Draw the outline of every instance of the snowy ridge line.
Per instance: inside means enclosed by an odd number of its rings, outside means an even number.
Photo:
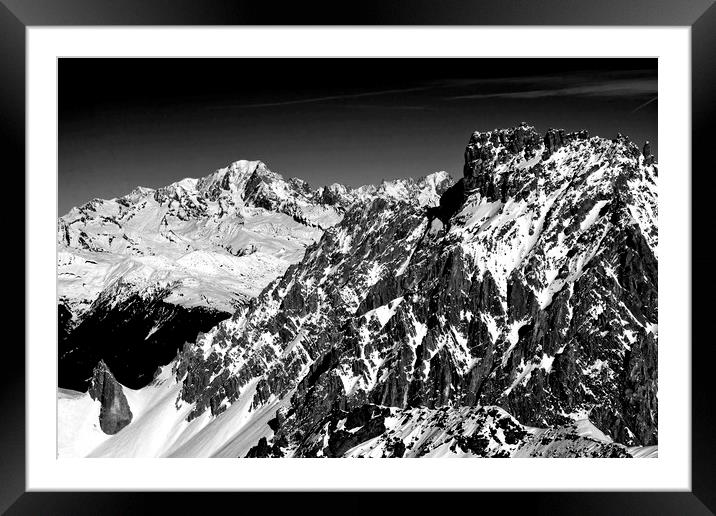
[[[109,200],[95,199],[69,212],[58,220],[58,270],[60,297],[79,316],[100,293],[121,278],[139,293],[153,285],[174,286],[177,293],[168,300],[186,306],[211,304],[221,310],[232,311],[262,290],[271,280],[281,275],[290,264],[300,260],[306,247],[320,238],[322,231],[340,221],[346,209],[355,202],[368,202],[379,197],[404,197],[425,204],[436,201],[435,185],[450,178],[442,171],[419,180],[403,179],[352,189],[337,184],[311,191],[306,182],[293,178],[286,181],[259,161],[238,161],[201,179],[187,178],[160,189],[139,187],[126,196]]]

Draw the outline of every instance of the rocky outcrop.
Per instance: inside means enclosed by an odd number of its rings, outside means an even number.
[[[565,134],[564,129],[554,129],[550,128],[545,134],[543,141],[544,145],[543,159],[547,159],[555,152],[572,141],[579,140],[585,140],[589,139],[589,134],[586,130]]]
[[[544,156],[548,157],[557,150],[564,145],[565,141],[565,135],[564,130],[549,129],[544,137],[544,145],[545,147]]]
[[[184,378],[181,399],[195,404],[189,416],[189,422],[209,408],[213,415],[218,415],[227,408],[227,404],[237,400],[240,394],[240,379],[230,374],[229,370],[225,368],[227,364],[218,353],[214,352],[205,357],[187,342],[174,367],[174,374],[179,378]]]
[[[643,146],[642,153],[644,160],[645,165],[651,165],[656,162],[656,158],[652,155],[651,150],[651,146],[649,141],[646,141]]]
[[[528,429],[499,407],[464,407],[416,408],[404,409],[366,404],[347,412],[339,410],[333,412],[321,422],[293,449],[284,433],[275,434],[273,446],[263,437],[247,456],[275,456],[274,449],[279,448],[282,454],[289,452],[295,457],[371,457],[394,458],[439,457],[475,457],[496,458],[519,457],[556,457],[627,458],[631,456],[626,447],[612,442],[602,436],[590,435],[588,422],[586,432],[573,424],[557,427],[544,431]]]
[[[332,206],[336,206],[346,209],[350,203],[348,190],[345,186],[338,184],[333,184],[320,188],[316,193],[317,199],[324,204]]]
[[[67,335],[74,329],[75,323],[74,319],[73,314],[70,307],[64,302],[60,301],[58,304],[58,334],[61,340],[65,335]]]
[[[104,433],[111,435],[115,434],[131,423],[133,415],[122,387],[117,381],[104,362],[100,361],[93,371],[89,389],[89,393],[92,399],[99,401],[101,405],[99,417],[99,421],[100,427]]]
[[[280,458],[285,456],[281,446],[287,446],[287,441],[283,438],[276,439],[272,445],[269,445],[266,438],[262,437],[255,446],[251,448],[245,457],[248,458]]]
[[[444,224],[448,224],[450,219],[460,210],[463,205],[465,198],[465,181],[462,177],[453,185],[448,188],[440,197],[438,206],[432,206],[427,208],[426,213],[430,221],[436,217]]]
[[[473,133],[467,146],[465,153],[464,178],[466,195],[478,193],[482,196],[492,199],[499,197],[499,185],[495,182],[494,172],[496,167],[513,157],[519,155],[529,159],[534,156],[540,146],[542,139],[535,129],[524,123],[516,128]]]

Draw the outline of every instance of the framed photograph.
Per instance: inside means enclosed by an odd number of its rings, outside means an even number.
[[[7,227],[21,227],[14,213],[24,213],[24,235],[7,242],[25,242],[25,348],[7,345],[1,507],[10,514],[126,514],[151,505],[190,513],[212,503],[265,503],[266,491],[293,493],[271,499],[278,511],[332,490],[338,504],[400,503],[404,510],[444,506],[446,496],[471,504],[485,501],[554,514],[572,514],[577,506],[596,514],[711,514],[715,510],[710,369],[714,353],[691,322],[709,320],[699,286],[692,245],[705,241],[709,188],[691,186],[711,147],[716,9],[708,2],[571,3],[569,12],[548,1],[535,13],[515,3],[365,4],[350,15],[319,6],[270,10],[241,3],[127,3],[2,1],[3,131],[11,175],[24,192],[24,209],[7,210]],[[395,491],[418,495],[408,500],[387,498]]]

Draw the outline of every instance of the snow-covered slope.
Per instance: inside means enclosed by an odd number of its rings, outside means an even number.
[[[446,172],[437,172],[419,180],[403,179],[352,189],[336,184],[313,191],[297,177],[285,180],[260,161],[238,161],[201,179],[186,179],[157,190],[139,187],[125,197],[109,200],[95,199],[61,217],[58,222],[58,279],[60,298],[76,317],[82,315],[108,286],[121,283],[123,288],[112,295],[117,301],[130,290],[136,291],[171,286],[172,295],[166,301],[188,307],[203,306],[231,312],[256,295],[291,264],[301,260],[306,246],[318,240],[325,229],[339,223],[346,208],[356,202],[366,202],[377,197],[400,198],[414,195],[425,205],[435,202],[441,193],[441,184],[451,181]]]
[[[171,364],[160,369],[152,382],[141,390],[123,389],[133,412],[133,423],[115,435],[103,434],[99,424],[100,402],[92,399],[90,394],[61,389],[58,393],[58,457],[234,457],[257,456],[289,457],[295,456],[396,457],[590,457],[657,457],[656,446],[627,448],[614,443],[585,419],[570,426],[548,429],[525,427],[499,407],[455,407],[403,409],[365,405],[349,413],[339,414],[324,424],[321,430],[304,441],[299,448],[276,445],[270,447],[265,443],[273,438],[277,413],[286,414],[288,401],[270,403],[258,410],[248,405],[249,395],[215,418],[207,414],[188,422],[189,404],[178,401],[181,385],[176,379]]]
[[[348,204],[341,221],[327,230],[283,276],[269,284],[254,301],[185,347],[172,368],[176,389],[168,415],[202,427],[203,443],[159,452],[168,455],[180,449],[201,455],[236,456],[395,456],[398,449],[406,456],[652,456],[657,441],[657,167],[622,135],[612,140],[553,130],[543,136],[524,124],[516,128],[473,134],[466,150],[464,177],[437,196],[406,195],[397,186],[381,187],[384,194]],[[134,421],[110,439],[141,439]],[[331,186],[320,195],[347,199],[347,193]],[[237,411],[244,415],[231,431],[225,426]],[[115,447],[107,445],[95,455],[115,455]]]
[[[137,291],[171,285],[172,294],[167,302],[188,306],[210,306],[229,313],[254,296],[291,264],[300,260],[306,246],[318,239],[323,229],[339,221],[342,214],[332,206],[314,203],[304,185],[293,180],[285,181],[259,161],[238,161],[201,179],[186,179],[157,190],[139,187],[125,197],[109,200],[95,199],[61,217],[58,223],[58,275],[60,298],[68,304],[75,315],[80,316],[105,288],[121,280],[124,286],[115,296],[131,290]]]
[[[123,390],[133,414],[132,423],[117,434],[109,435],[102,432],[99,425],[100,402],[92,399],[89,394],[61,389],[58,395],[59,431],[58,457],[97,456],[120,457],[211,456],[220,451],[223,445],[241,431],[251,436],[246,439],[245,449],[238,452],[247,453],[253,443],[268,433],[265,422],[273,417],[273,412],[267,411],[263,419],[249,412],[246,404],[235,404],[230,411],[217,418],[206,416],[187,422],[186,417],[191,407],[187,404],[175,404],[182,385],[175,380],[171,365],[160,368],[154,380],[148,386],[136,391],[124,386]],[[259,432],[254,436],[251,428]],[[250,422],[251,429],[244,426]]]

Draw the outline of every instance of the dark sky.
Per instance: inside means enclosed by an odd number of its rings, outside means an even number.
[[[551,127],[573,130],[586,129],[592,134],[612,138],[620,131],[640,145],[650,139],[653,153],[657,155],[657,59],[488,59],[482,58],[396,59],[94,59],[62,58],[59,63],[59,215],[95,197],[110,198],[126,194],[136,186],[160,187],[186,177],[201,177],[237,159],[263,160],[271,169],[287,177],[298,176],[316,186],[336,182],[356,186],[392,178],[423,175],[443,169],[458,177],[462,174],[463,150],[472,131],[514,126],[524,121],[543,131]]]

